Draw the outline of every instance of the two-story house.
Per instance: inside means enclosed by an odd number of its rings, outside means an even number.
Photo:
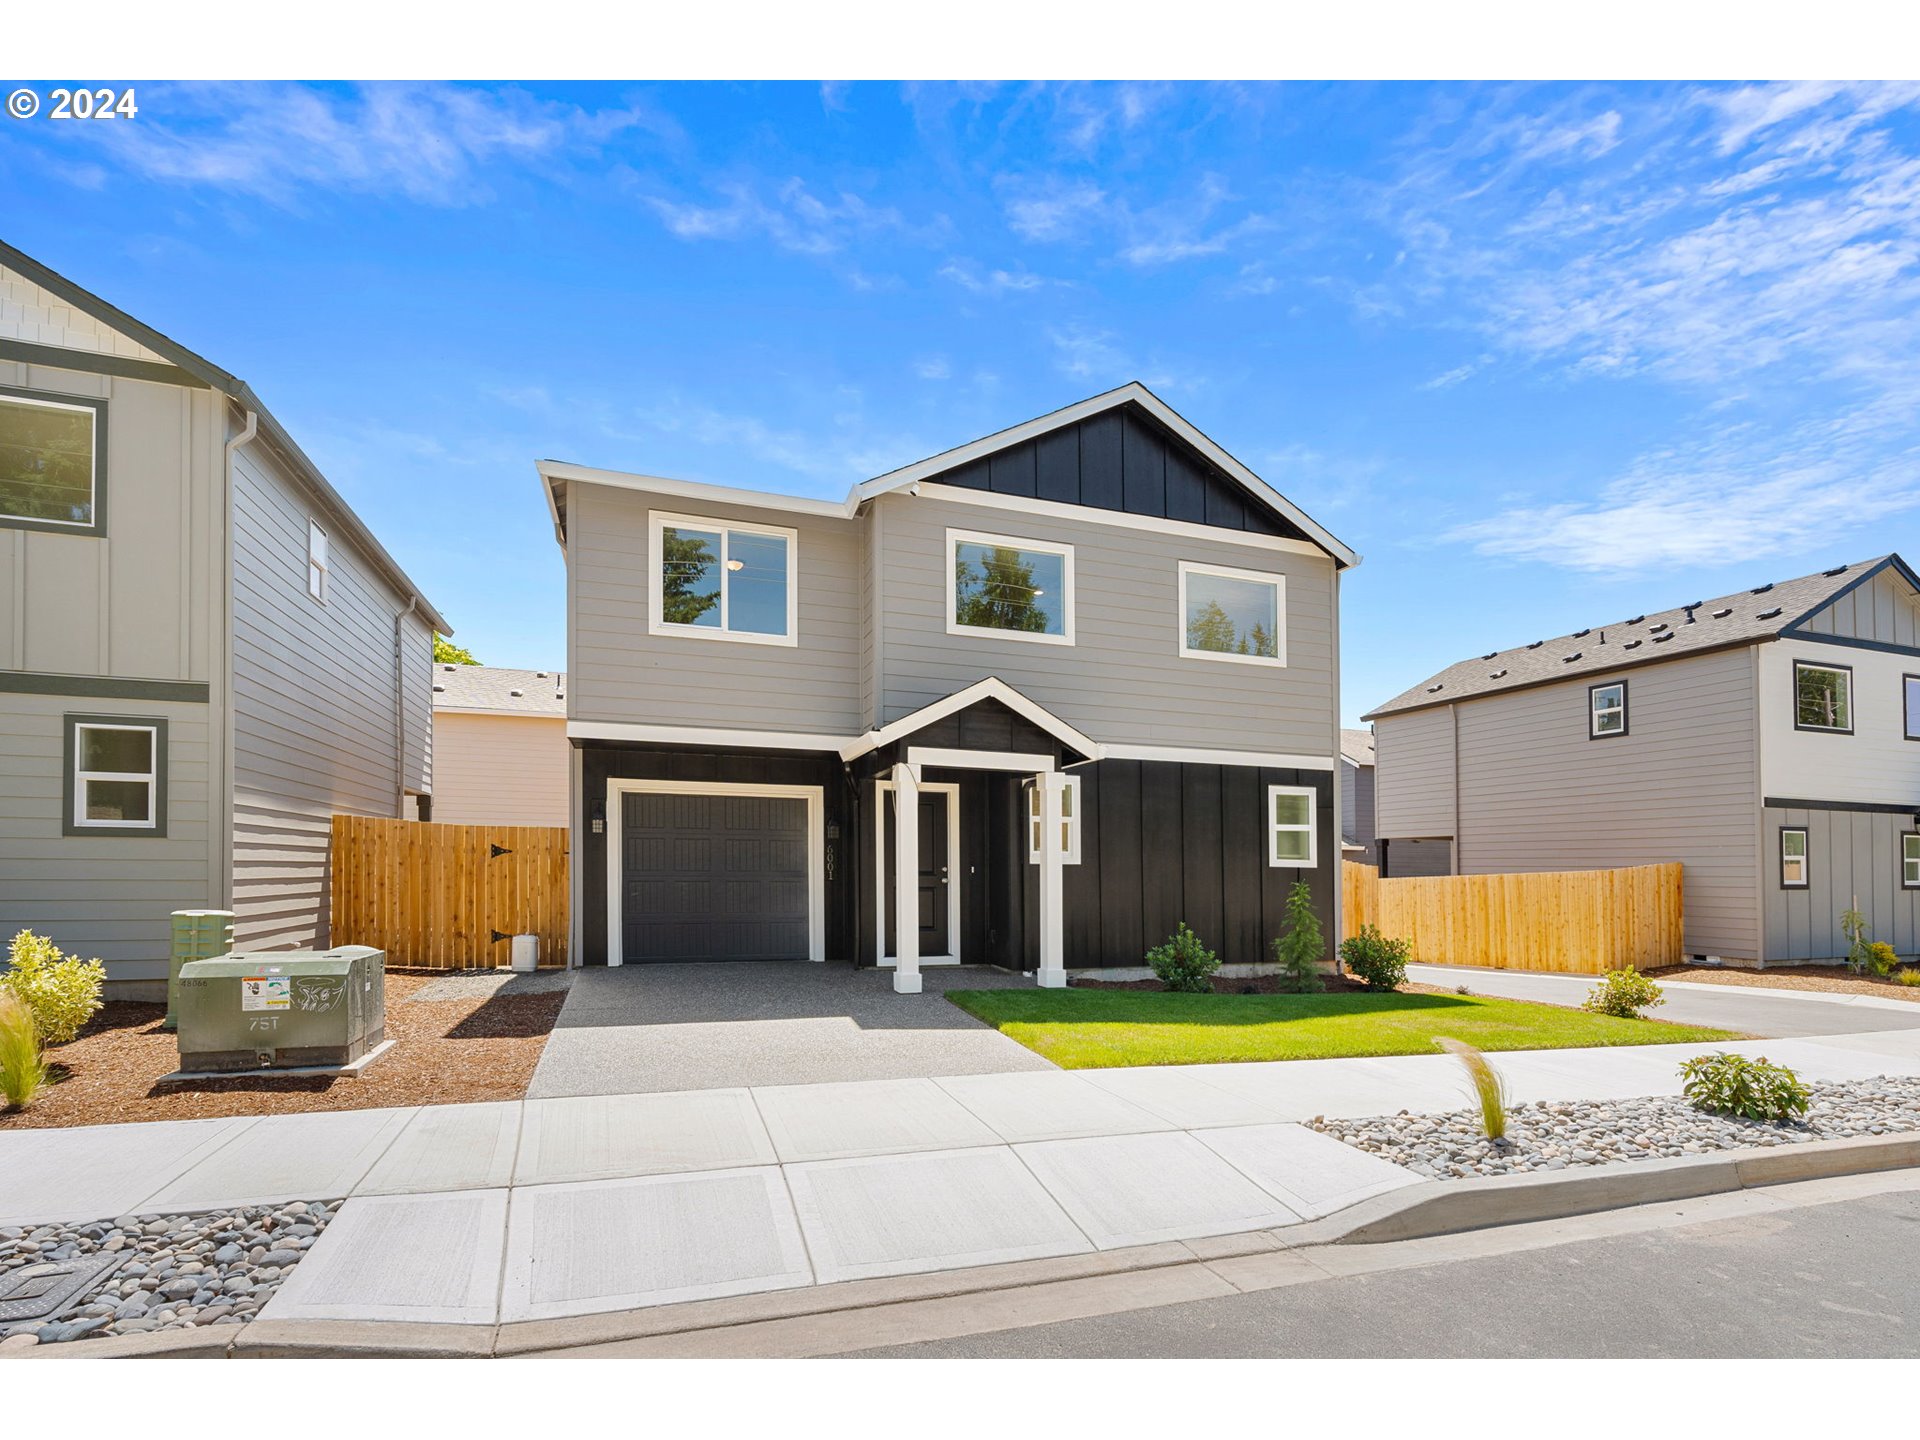
[[[0,243],[0,943],[21,927],[49,934],[65,949],[104,960],[116,994],[164,982],[171,910],[213,908],[236,911],[237,944],[258,949],[327,943],[331,814],[413,815],[429,789],[431,633],[448,625],[245,383],[13,248]]]
[[[546,462],[539,467],[568,569],[567,733],[573,745],[575,952],[588,963],[742,959],[841,959],[894,968],[895,989],[918,991],[921,964],[985,963],[1064,985],[1067,969],[1135,966],[1184,919],[1232,965],[1264,961],[1292,883],[1310,882],[1329,943],[1337,933],[1338,584],[1354,552],[1142,386],[1134,383],[855,486],[843,501],[808,499]]]
[[[1384,875],[1403,874],[1395,858],[1405,844],[1450,851],[1454,873],[1541,871],[1680,861],[1684,867],[1685,948],[1694,957],[1743,964],[1840,960],[1848,952],[1839,917],[1856,902],[1872,933],[1908,956],[1920,950],[1920,717],[1920,579],[1897,554],[1480,655],[1435,674],[1373,711],[1377,756],[1377,825]]]

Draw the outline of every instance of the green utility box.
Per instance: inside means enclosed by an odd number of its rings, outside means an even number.
[[[162,1028],[169,1031],[177,1030],[178,983],[182,966],[193,961],[228,954],[232,949],[234,915],[230,910],[182,910],[171,914],[171,949],[167,993],[167,1011]]]
[[[347,1065],[359,1059],[384,1041],[384,951],[364,946],[348,946],[322,952],[268,952],[230,955],[191,962],[181,969],[178,1042],[182,1071],[254,1070]]]

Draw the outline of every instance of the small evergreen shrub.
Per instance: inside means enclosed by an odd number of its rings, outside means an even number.
[[[1319,992],[1324,988],[1319,974],[1325,951],[1324,938],[1313,906],[1310,886],[1304,881],[1297,881],[1290,891],[1286,904],[1284,932],[1271,943],[1276,961],[1293,990],[1303,993]]]
[[[1411,943],[1405,939],[1385,937],[1375,926],[1369,924],[1340,944],[1339,955],[1347,970],[1373,990],[1392,992],[1405,982],[1407,965],[1411,957]]]
[[[30,1009],[41,1046],[60,1045],[72,1040],[90,1017],[101,1008],[105,969],[98,960],[82,960],[64,955],[49,939],[24,930],[15,935],[10,946],[10,967],[0,974],[0,989],[18,997]]]
[[[1659,986],[1639,973],[1631,966],[1605,974],[1582,1003],[1582,1008],[1593,1013],[1623,1018],[1640,1018],[1640,1011],[1664,1004],[1664,996]]]
[[[1172,937],[1147,952],[1146,961],[1169,992],[1212,993],[1212,977],[1221,965],[1216,953],[1206,948],[1183,920]]]
[[[23,1110],[31,1103],[48,1079],[32,1010],[19,997],[8,991],[0,991],[0,1102],[0,1109]]]
[[[1889,943],[1876,941],[1866,944],[1866,965],[1873,975],[1880,978],[1886,978],[1893,974],[1898,965],[1898,955]]]
[[[1497,1143],[1504,1141],[1507,1123],[1507,1093],[1503,1078],[1480,1050],[1462,1041],[1446,1037],[1436,1037],[1435,1044],[1462,1061],[1480,1108],[1483,1127],[1489,1139]]]
[[[1697,1108],[1714,1113],[1738,1115],[1756,1121],[1788,1121],[1805,1114],[1809,1103],[1809,1092],[1792,1069],[1727,1051],[1685,1060],[1680,1067],[1685,1097]]]

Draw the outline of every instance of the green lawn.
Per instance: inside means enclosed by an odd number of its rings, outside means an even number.
[[[1493,997],[1427,994],[1209,995],[1137,991],[1001,989],[948,992],[948,999],[1009,1037],[1066,1069],[1438,1053],[1435,1037],[1453,1037],[1488,1051],[1673,1043],[1700,1043],[1745,1038],[1735,1032],[1645,1020],[1626,1020],[1543,1004]]]

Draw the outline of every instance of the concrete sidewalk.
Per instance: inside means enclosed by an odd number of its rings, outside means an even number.
[[[0,1223],[90,1218],[296,1199],[352,1198],[265,1310],[262,1318],[416,1321],[475,1325],[596,1313],[1269,1229],[1306,1221],[1418,1178],[1296,1123],[1314,1116],[1453,1110],[1466,1103],[1459,1067],[1449,1056],[1412,1057],[880,1080],[0,1133]],[[1677,1093],[1679,1059],[1717,1046],[1667,1046],[1498,1054],[1516,1101]],[[1737,1043],[1822,1081],[1920,1073],[1920,1031],[1905,1029],[1820,1039]]]

